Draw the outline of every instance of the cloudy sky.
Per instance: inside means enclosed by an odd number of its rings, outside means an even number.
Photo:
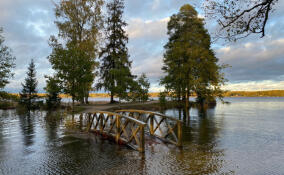
[[[236,43],[215,43],[213,47],[221,63],[229,64],[232,67],[225,70],[226,77],[229,81],[224,88],[231,90],[255,90],[284,89],[284,1],[279,1],[277,8],[270,19],[266,29],[266,37],[262,38],[252,36]],[[5,44],[11,48],[16,58],[15,78],[4,89],[10,92],[18,92],[21,88],[21,83],[24,79],[28,64],[32,58],[36,61],[37,75],[39,83],[38,91],[42,91],[45,84],[44,75],[52,74],[52,70],[47,58],[51,51],[48,45],[48,40],[51,35],[57,35],[57,29],[54,23],[54,6],[51,0],[0,0],[0,24],[4,29]],[[161,70],[163,53],[163,46],[167,41],[166,29],[169,18],[172,14],[177,13],[180,7],[186,3],[191,3],[197,7],[200,5],[194,1],[188,0],[126,0],[124,17],[128,24],[127,31],[130,40],[128,45],[130,54],[133,61],[132,69],[133,73],[138,75],[145,71],[151,82],[151,91],[160,91],[159,80],[164,74]],[[207,27],[211,31],[209,20]],[[197,10],[202,14],[202,10]]]

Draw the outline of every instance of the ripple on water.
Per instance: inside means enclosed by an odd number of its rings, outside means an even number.
[[[207,114],[200,114],[197,109],[190,109],[191,117],[184,118],[182,111],[174,110],[165,111],[170,115],[180,118],[184,121],[184,146],[181,150],[173,146],[157,142],[146,143],[146,152],[142,154],[124,146],[119,146],[109,141],[101,139],[97,136],[75,132],[66,129],[67,118],[49,115],[44,112],[36,112],[29,115],[19,114],[14,110],[0,111],[0,174],[11,175],[33,174],[37,175],[46,174],[82,174],[86,175],[115,174],[143,174],[147,175],[164,174],[173,174],[177,175],[188,174],[231,174],[264,175],[269,174],[282,175],[284,171],[284,137],[283,118],[284,108],[284,99],[255,99],[229,99],[232,103],[228,105],[218,104],[215,109],[210,109]]]

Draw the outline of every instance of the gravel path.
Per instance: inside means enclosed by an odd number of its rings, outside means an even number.
[[[144,105],[155,104],[160,103],[157,101],[147,101],[149,102],[139,103],[124,103],[120,104],[116,103],[117,104],[111,104],[107,102],[96,102],[96,103],[92,105],[88,105],[80,106],[84,108],[84,111],[82,112],[89,113],[87,112],[92,112],[97,110],[102,111],[107,111],[113,108],[124,108],[122,107],[126,108],[130,106],[141,106],[139,105],[143,106]]]

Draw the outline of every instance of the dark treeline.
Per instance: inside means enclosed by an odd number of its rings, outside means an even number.
[[[284,90],[268,90],[266,91],[229,91],[224,93],[224,96],[229,97],[284,97]]]

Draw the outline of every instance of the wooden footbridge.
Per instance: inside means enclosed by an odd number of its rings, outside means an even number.
[[[115,139],[115,142],[120,144],[124,143],[141,152],[145,152],[145,133],[155,137],[167,142],[171,143],[177,146],[182,146],[182,121],[162,114],[148,111],[138,110],[118,110],[114,112],[100,111],[95,111],[91,113],[86,113],[80,114],[80,120],[81,126],[85,128],[88,132],[95,132],[106,136],[110,136]]]

